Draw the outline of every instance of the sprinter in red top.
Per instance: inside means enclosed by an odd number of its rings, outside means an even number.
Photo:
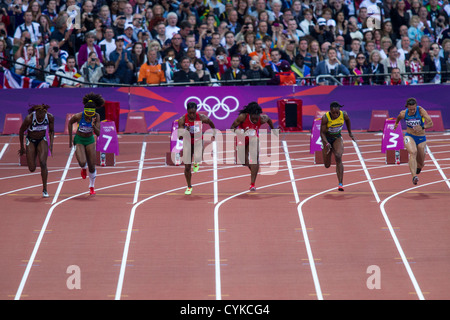
[[[245,135],[245,162],[240,161],[250,169],[251,175],[251,180],[250,191],[256,191],[255,183],[259,169],[259,130],[261,126],[266,123],[269,125],[272,130],[274,129],[273,122],[267,115],[263,114],[260,106],[255,102],[251,102],[241,110],[239,115],[230,127],[236,132],[236,128],[241,129]],[[253,145],[256,146],[255,150],[251,150]],[[254,145],[251,140],[255,141]],[[239,150],[238,155],[239,157]]]
[[[187,184],[187,188],[185,192],[186,195],[190,195],[192,192],[191,175],[192,177],[191,168],[191,163],[194,153],[195,146],[198,142],[203,150],[203,141],[201,133],[200,136],[201,137],[197,142],[195,139],[195,133],[202,132],[202,123],[207,123],[212,129],[216,129],[214,123],[206,115],[197,113],[197,104],[193,102],[189,102],[187,105],[187,113],[181,117],[178,121],[179,129],[183,129],[188,131],[191,136],[191,161],[185,161],[185,168],[184,173],[186,180]],[[196,172],[199,170],[199,162],[201,162],[201,158],[196,160],[194,156],[194,166],[193,171]],[[183,136],[179,134],[179,140],[183,139]]]

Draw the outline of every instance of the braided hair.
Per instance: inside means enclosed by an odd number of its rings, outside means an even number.
[[[339,109],[344,106],[340,104],[336,101],[333,101],[330,105],[330,110],[334,108],[337,108]]]
[[[28,110],[28,114],[30,114],[35,111],[37,110],[35,109],[41,108],[41,107],[45,109],[47,111],[50,107],[49,105],[45,104],[39,104],[41,105],[36,104],[34,105],[30,105],[30,108]]]
[[[99,108],[103,106],[105,102],[105,101],[101,95],[100,94],[96,94],[92,92],[87,94],[83,97],[83,103],[85,108]]]
[[[244,106],[244,108],[238,113],[240,114],[245,113],[258,115],[262,114],[262,109],[257,102],[250,102],[248,105]]]

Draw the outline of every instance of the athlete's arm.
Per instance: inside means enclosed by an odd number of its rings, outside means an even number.
[[[183,129],[184,131],[185,127],[185,118],[183,115],[178,121],[178,129]],[[178,138],[179,140],[183,140],[183,136],[178,134]]]
[[[48,118],[49,122],[49,132],[50,146],[50,150],[52,157],[53,155],[53,151],[54,133],[54,116],[51,114],[47,113]]]
[[[351,122],[349,117],[347,113],[348,112],[343,111],[344,119],[348,132],[348,133],[352,140],[356,140],[355,139],[351,131]]]
[[[75,122],[79,122],[81,118],[81,113],[76,113],[78,114],[73,115],[70,119],[68,123],[69,142],[69,148],[72,148],[72,129],[73,125]]]
[[[24,133],[27,129],[31,123],[32,115],[30,114],[28,114],[25,118],[19,130],[20,150],[19,148],[18,154],[21,155],[25,154],[26,150],[25,149],[23,139],[24,141]]]
[[[100,116],[97,112],[96,114],[92,119],[93,122],[92,125],[94,132],[98,137],[100,133]]]
[[[213,130],[213,136],[217,135],[216,134],[216,131],[215,126],[211,119],[207,116],[203,114],[200,114],[200,118],[202,122],[203,123],[208,124]]]
[[[433,127],[433,122],[431,118],[425,109],[421,107],[419,107],[419,111],[421,116],[425,119],[425,121],[423,129],[427,129]]]
[[[328,120],[325,114],[322,117],[321,127],[320,131],[320,135],[322,140],[323,148],[328,148],[327,153],[331,149],[331,145],[330,144],[326,138],[326,134],[328,130],[327,126]]]
[[[273,122],[269,116],[264,114],[260,116],[261,120],[261,124],[267,123],[273,132],[277,135],[278,135],[279,130],[275,130],[273,123]]]
[[[394,127],[394,131],[396,129],[399,123],[403,118],[404,120],[405,114],[405,110],[402,110],[397,117],[396,120]]]
[[[242,123],[244,122],[246,117],[246,113],[243,113],[239,115],[236,119],[231,126],[231,129],[234,130]]]

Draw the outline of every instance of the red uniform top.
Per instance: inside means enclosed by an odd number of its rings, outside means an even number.
[[[261,126],[261,118],[260,116],[257,123],[253,123],[250,118],[250,114],[247,114],[246,118],[245,119],[239,126],[239,128],[243,129],[245,133],[245,144],[247,145],[249,142],[249,137],[250,137],[254,136],[259,137],[259,130]]]
[[[185,129],[190,132],[191,136],[191,143],[194,144],[194,134],[197,132],[201,132],[202,128],[201,127],[201,121],[200,116],[197,112],[196,114],[196,118],[194,121],[190,121],[187,112],[185,115]],[[195,122],[198,122],[196,121],[200,122],[200,125],[196,125]]]

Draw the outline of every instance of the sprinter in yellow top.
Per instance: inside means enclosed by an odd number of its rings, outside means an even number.
[[[344,169],[342,161],[342,157],[344,150],[343,140],[341,132],[345,122],[351,140],[355,140],[351,131],[351,123],[348,114],[344,111],[339,110],[343,106],[336,102],[332,102],[330,105],[330,111],[323,115],[321,126],[321,132],[323,159],[325,168],[329,168],[331,164],[331,151],[333,152],[336,162],[336,170],[338,181],[338,191],[344,191],[343,184],[343,177]]]

